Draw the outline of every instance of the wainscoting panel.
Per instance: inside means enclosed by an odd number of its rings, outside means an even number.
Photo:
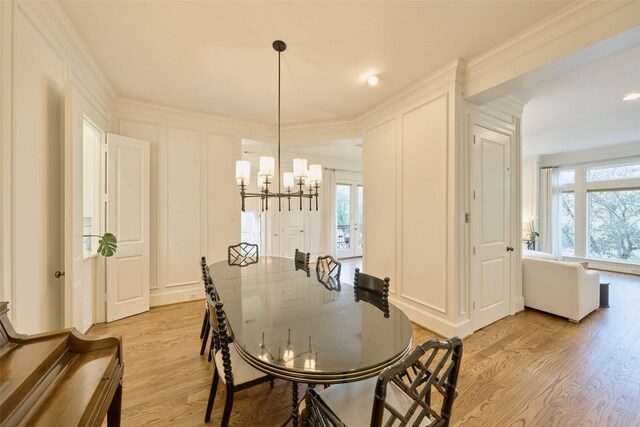
[[[206,209],[204,189],[206,185],[206,156],[205,133],[196,130],[168,127],[166,134],[166,182],[165,195],[166,211],[158,214],[165,214],[164,228],[161,235],[163,250],[167,257],[162,263],[165,273],[162,285],[166,287],[181,286],[199,283],[200,277],[197,262],[203,253],[205,236],[203,228]]]
[[[363,270],[370,274],[381,277],[387,276],[391,279],[390,290],[393,294],[399,292],[396,271],[396,211],[397,207],[396,176],[396,148],[397,120],[393,119],[370,129],[365,133],[363,153],[364,214],[364,222],[366,226],[366,237],[364,241]]]
[[[402,270],[403,285],[402,296],[443,313],[447,313],[447,233],[448,215],[447,206],[448,142],[448,99],[446,94],[428,101],[403,115],[402,170],[402,251],[403,255]]]
[[[238,188],[235,179],[235,161],[242,157],[242,147],[240,138],[231,136],[212,133],[207,133],[207,154],[208,162],[206,196],[202,199],[207,201],[207,219],[206,226],[207,244],[200,255],[206,255],[210,263],[226,259],[228,246],[240,242],[240,215],[241,201]]]

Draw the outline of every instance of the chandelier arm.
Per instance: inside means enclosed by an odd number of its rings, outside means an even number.
[[[299,184],[300,190],[299,189],[301,196],[304,195],[303,184],[301,183]],[[302,202],[302,197],[300,197],[300,210],[301,212],[303,207]]]

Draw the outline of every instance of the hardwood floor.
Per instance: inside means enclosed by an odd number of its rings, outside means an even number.
[[[573,324],[564,319],[529,309],[494,323],[465,339],[463,361],[458,387],[460,394],[453,407],[453,426],[640,426],[640,326],[636,309],[640,306],[640,277],[601,273],[601,282],[610,281],[610,309],[600,309],[586,317],[580,324]],[[201,300],[156,308],[146,313],[108,324],[95,325],[90,334],[117,333],[123,336],[125,369],[122,420],[124,426],[163,425],[202,426],[213,368],[199,352],[199,334],[204,306]],[[278,379],[273,390],[263,384],[236,394],[231,425],[242,426],[278,426],[286,419],[290,409],[290,384]],[[225,392],[219,388],[211,424],[219,426]],[[420,342],[435,336],[430,331],[414,326],[414,342]]]

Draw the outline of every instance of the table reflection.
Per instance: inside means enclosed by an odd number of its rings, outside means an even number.
[[[320,273],[307,278],[306,270],[298,271],[290,258],[261,257],[257,263],[241,267],[224,262],[211,265],[211,275],[225,308],[234,340],[243,358],[258,368],[287,379],[304,378],[304,382],[343,382],[359,375],[374,376],[388,363],[401,357],[410,347],[412,330],[409,320],[399,309],[385,301],[357,292],[351,285],[342,284],[334,277]]]

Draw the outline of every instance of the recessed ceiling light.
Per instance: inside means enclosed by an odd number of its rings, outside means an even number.
[[[377,76],[372,74],[365,77],[365,80],[367,84],[371,86],[375,86],[378,84],[379,80]]]
[[[622,99],[625,101],[629,101],[634,100],[640,98],[640,93],[629,93]]]

